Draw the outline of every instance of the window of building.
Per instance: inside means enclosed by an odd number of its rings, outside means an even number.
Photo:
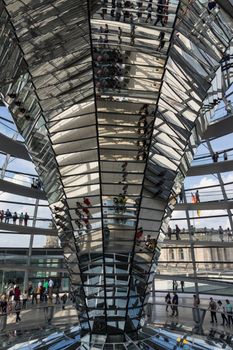
[[[180,260],[184,260],[184,252],[183,248],[179,248],[179,254]]]

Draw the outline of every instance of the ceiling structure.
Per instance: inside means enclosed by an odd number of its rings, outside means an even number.
[[[163,239],[177,197],[195,151],[207,126],[210,115],[232,81],[232,77],[223,67],[231,62],[232,21],[223,10],[208,11],[204,1],[139,2],[89,1],[1,1],[1,33],[2,49],[0,53],[1,70],[0,77],[2,98],[7,103],[39,174],[56,222],[74,290],[81,324],[84,330],[102,333],[130,332],[140,328],[160,249],[156,242]]]

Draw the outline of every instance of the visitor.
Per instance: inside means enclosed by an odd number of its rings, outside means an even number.
[[[22,295],[23,304],[22,307],[24,309],[26,309],[27,305],[28,295],[28,293],[26,289]]]
[[[172,236],[171,238],[172,232],[172,230],[170,226],[168,226],[168,239],[171,240]]]
[[[16,301],[20,300],[21,290],[20,292],[19,286],[15,286],[14,291],[14,301]]]
[[[17,224],[17,222],[18,216],[16,212],[14,212],[13,216],[12,214],[13,224]]]
[[[195,195],[196,203],[200,203],[200,199],[199,192],[197,189]]]
[[[210,14],[211,11],[215,8],[217,4],[215,0],[209,0],[207,9],[209,14]]]
[[[193,237],[195,233],[195,227],[192,225],[190,225],[190,233]]]
[[[164,25],[164,20],[163,13],[164,9],[163,11],[163,6],[158,6],[157,13],[156,21],[154,22],[154,26],[155,26],[160,22],[163,27]]]
[[[169,305],[172,311],[171,300],[171,296],[169,291],[165,297],[166,308],[166,312],[168,312],[168,311]]]
[[[64,310],[65,309],[65,305],[67,301],[67,294],[65,294],[67,293],[63,294],[61,298],[62,302],[62,309]]]
[[[224,161],[227,161],[228,159],[227,153],[228,152],[224,151],[223,156],[224,157]]]
[[[222,243],[223,241],[224,243],[224,236],[223,238],[224,232],[222,226],[219,226],[218,231],[219,237]]]
[[[24,219],[24,226],[28,226],[27,225],[29,219],[29,216],[27,212],[25,212]]]
[[[219,155],[218,152],[214,152],[212,156],[213,161],[214,163],[218,162]]]
[[[60,287],[57,287],[55,291],[55,304],[60,304],[59,288]]]
[[[183,203],[183,191],[181,190],[179,194],[179,202],[182,203]]]
[[[37,188],[36,179],[34,178],[32,178],[32,181],[31,188]]]
[[[225,314],[225,308],[220,300],[216,303],[218,304],[217,311],[221,313],[222,320],[222,324],[220,324],[224,326],[226,321],[226,324],[228,324],[228,320]]]
[[[178,296],[176,292],[173,293],[174,295],[172,299],[172,310],[173,310],[171,315],[173,318],[173,316],[177,317],[178,315]]]
[[[19,217],[19,225],[21,226],[23,224],[24,216],[23,212],[22,211]]]
[[[106,34],[110,33],[109,32],[108,24],[105,24],[104,33]]]
[[[181,291],[184,292],[184,281],[182,280],[180,281],[181,287]]]
[[[216,322],[217,324],[217,318],[216,314],[217,306],[216,302],[214,301],[212,297],[210,299],[208,310],[210,310],[211,318],[210,324],[211,323],[212,323]]]
[[[166,42],[164,38],[165,38],[165,32],[161,31],[158,38],[159,42],[159,44],[157,50],[160,51],[161,51],[161,48],[162,50]]]
[[[48,290],[49,298],[51,299],[52,298],[54,283],[53,281],[50,277],[48,284]]]
[[[43,285],[41,285],[39,291],[40,298],[40,302],[44,302],[45,300],[45,296],[44,298],[45,294],[45,289]]]
[[[37,298],[38,292],[37,294],[38,288],[33,288],[31,291],[32,298],[31,303],[33,305],[35,300],[36,304],[38,304],[38,299]]]
[[[4,216],[4,210],[1,210],[0,213],[0,222],[3,222]]]
[[[12,216],[11,212],[10,212],[8,208],[7,211],[5,213],[5,223],[9,223],[9,221]]]
[[[0,305],[0,311],[1,315],[0,316],[2,320],[2,322],[0,322],[1,325],[2,323],[2,329],[0,327],[0,331],[1,329],[2,331],[4,327],[3,325],[4,321],[4,317],[6,321],[7,316],[8,306],[7,297],[5,293],[1,296]]]
[[[175,225],[175,230],[176,240],[180,240],[180,235],[179,237],[180,231],[180,227],[179,229],[178,225]]]
[[[175,279],[173,282],[173,291],[177,290],[178,288],[178,283]]]
[[[193,307],[195,308],[199,307],[200,301],[199,296],[195,295],[193,295]]]
[[[153,10],[152,5],[150,2],[147,7],[147,12],[148,10],[147,17],[145,23],[149,23],[148,22],[149,19],[151,23],[152,19],[152,12]]]
[[[233,307],[229,300],[227,299],[226,298],[225,310],[227,315],[229,327],[232,323],[233,325]]]
[[[228,227],[226,231],[226,233],[228,237],[228,243],[231,239],[232,242],[232,233],[229,227]]]
[[[20,313],[21,309],[21,304],[20,300],[17,300],[15,304],[15,307],[14,307],[16,315],[16,322],[17,324],[20,320],[21,321]]]

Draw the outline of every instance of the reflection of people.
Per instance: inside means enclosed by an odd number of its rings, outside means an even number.
[[[218,162],[219,155],[218,152],[214,152],[212,156],[213,162]]]
[[[159,44],[158,48],[156,49],[159,51],[164,47],[165,43],[164,36],[165,38],[165,32],[163,31],[161,31],[159,35],[158,40],[160,41]]]
[[[178,283],[175,279],[173,282],[173,290],[177,290],[178,288]]]
[[[172,230],[170,226],[168,226],[168,237],[171,241]]]
[[[195,195],[196,199],[196,203],[200,203],[200,199],[199,192],[197,189]]]
[[[107,247],[109,243],[110,233],[110,231],[107,225],[106,227],[105,225],[104,230],[104,239],[105,247]]]
[[[208,5],[208,10],[209,14],[211,10],[212,11],[216,6],[217,5],[215,0],[209,0]]]
[[[153,250],[156,248],[157,241],[156,239],[152,239],[151,236],[152,235],[148,235],[146,240],[145,245],[148,249]]]
[[[173,309],[171,316],[176,316],[174,317],[178,316],[178,296],[176,292],[173,293],[174,295],[172,299],[172,311]]]
[[[165,297],[166,308],[166,312],[168,312],[169,305],[170,306],[172,310],[171,301],[171,296],[169,292],[168,292],[166,296]]]
[[[184,291],[184,281],[182,279],[180,282],[181,285],[181,289],[183,293]]]
[[[228,152],[224,151],[223,156],[224,157],[224,161],[227,161],[228,159],[227,153]]]
[[[222,226],[219,226],[218,232],[220,240],[223,242],[224,241],[223,236],[224,232]]]
[[[177,224],[176,226],[175,224],[175,230],[176,240],[179,240],[180,239],[179,232],[180,234],[180,229]]]

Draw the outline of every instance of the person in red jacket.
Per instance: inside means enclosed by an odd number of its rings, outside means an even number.
[[[20,292],[19,286],[16,286],[14,289],[14,300],[16,301],[20,300],[21,290]]]

